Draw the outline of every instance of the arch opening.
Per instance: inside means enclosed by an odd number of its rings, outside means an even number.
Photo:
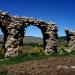
[[[3,49],[4,47],[4,38],[3,40],[4,36],[4,35],[1,29],[0,30],[0,48]]]
[[[23,43],[23,49],[27,50],[25,49],[29,50],[28,49],[30,50],[34,47],[42,47],[40,48],[44,49],[44,38],[43,33],[41,29],[41,28],[38,27],[34,25],[30,24],[31,25],[28,25],[25,29]]]

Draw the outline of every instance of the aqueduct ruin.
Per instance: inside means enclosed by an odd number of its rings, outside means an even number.
[[[3,42],[4,46],[3,48],[5,49],[5,57],[15,57],[16,56],[22,51],[23,41],[25,29],[26,28],[30,25],[33,25],[38,27],[41,31],[43,35],[43,37],[44,49],[45,53],[52,52],[57,52],[57,40],[58,36],[57,32],[58,30],[57,26],[53,23],[47,24],[49,23],[44,22],[44,21],[33,18],[23,17],[12,16],[7,12],[2,12],[1,10],[0,15],[0,27],[4,35],[4,44]],[[69,32],[65,32],[68,34],[69,34]],[[71,35],[66,35],[69,36]],[[67,41],[69,41],[68,39]]]
[[[57,28],[55,24],[49,24],[41,20],[35,19],[34,18],[22,17],[10,16],[9,13],[5,12],[0,12],[0,27],[4,35],[4,42],[5,56],[8,57],[12,57],[16,56],[21,52],[23,43],[24,34],[25,28],[31,24],[38,27],[41,31],[43,35],[43,40],[45,53],[52,51],[57,51],[57,43],[56,45],[58,35],[57,34],[58,29]]]

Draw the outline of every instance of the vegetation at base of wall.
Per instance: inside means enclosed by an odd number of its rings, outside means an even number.
[[[0,59],[3,59],[4,57],[4,49],[0,49]]]
[[[36,47],[42,47],[43,49],[43,44],[35,43],[23,43],[23,46],[27,46]]]
[[[75,51],[73,51],[69,52],[64,49],[64,47],[61,47],[60,50],[59,50],[56,52],[49,52],[49,54],[47,55],[45,55],[44,50],[42,48],[38,47],[34,47],[33,46],[32,51],[27,52],[23,53],[18,56],[14,58],[6,59],[0,59],[0,65],[4,65],[7,66],[15,64],[22,62],[24,62],[32,60],[39,60],[46,59],[52,57],[57,57],[64,56],[68,56],[75,55]]]

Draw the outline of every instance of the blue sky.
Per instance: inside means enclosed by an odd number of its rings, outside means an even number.
[[[65,31],[64,33],[65,28],[69,28],[70,29],[75,30],[75,0],[0,0],[0,9],[5,11],[9,11],[11,15],[25,16],[32,17],[36,18],[41,19],[48,22],[48,21],[52,21],[55,22],[58,27],[58,31],[59,29],[58,34],[60,36],[65,35]],[[27,31],[26,34],[27,35],[35,36],[40,37],[42,36],[41,32],[37,27],[31,26],[29,27],[28,27],[26,31]],[[2,34],[1,31],[0,34]]]

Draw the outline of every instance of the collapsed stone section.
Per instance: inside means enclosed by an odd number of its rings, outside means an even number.
[[[43,36],[44,49],[46,53],[50,52],[57,51],[57,37],[58,37],[57,33],[58,29],[55,24],[51,23],[49,24],[41,20],[36,19],[32,18],[24,17],[11,16],[7,13],[6,12],[4,13],[5,12],[0,12],[0,27],[2,31],[4,34],[4,45],[5,53],[5,57],[14,57],[18,55],[18,54],[22,52],[23,40],[25,31],[25,27],[26,29],[29,25],[33,24],[32,25],[39,27],[37,28],[40,28],[41,32],[42,32]]]
[[[75,50],[75,32],[67,29],[66,28],[65,32],[67,36],[67,39],[68,49],[72,51]]]

